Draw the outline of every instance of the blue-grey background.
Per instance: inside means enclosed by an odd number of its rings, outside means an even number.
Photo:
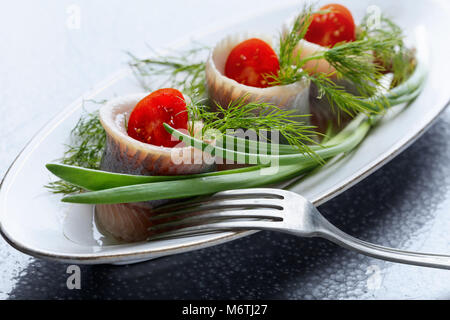
[[[66,286],[66,265],[35,259],[18,252],[0,239],[0,299],[76,299],[81,298],[212,299],[216,298],[275,299],[450,299],[450,272],[382,262],[341,249],[323,240],[302,239],[280,234],[262,232],[255,235],[223,245],[195,252],[129,266],[82,266],[82,290],[68,290]],[[273,6],[274,2],[269,0],[223,1],[189,0],[141,1],[97,0],[61,1],[47,0],[0,1],[0,176],[4,175],[10,164],[34,133],[68,104],[80,96],[106,77],[126,64],[125,51],[145,52],[147,43],[154,47],[162,47],[187,33],[200,32],[210,23],[244,16],[254,9]],[[384,245],[413,250],[450,253],[450,111],[447,111],[423,137],[389,164],[364,181],[320,208],[333,223],[355,236]],[[80,10],[80,25],[69,18],[74,11]]]

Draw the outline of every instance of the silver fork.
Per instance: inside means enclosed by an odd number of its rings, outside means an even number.
[[[311,202],[296,193],[275,189],[245,189],[222,192],[206,198],[199,198],[189,201],[166,206],[157,210],[158,214],[149,219],[155,224],[149,229],[153,234],[148,240],[157,240],[182,237],[227,231],[260,230],[276,231],[304,237],[322,237],[344,247],[369,256],[389,261],[420,266],[446,269],[450,269],[450,256],[402,251],[373,244],[355,238],[338,229],[324,218]]]

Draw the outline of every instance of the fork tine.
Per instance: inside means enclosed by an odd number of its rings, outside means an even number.
[[[188,225],[200,223],[203,223],[209,220],[230,219],[267,219],[277,221],[283,221],[283,216],[282,211],[253,209],[255,210],[233,210],[217,211],[209,213],[200,214],[192,216],[185,218],[180,218],[157,224],[148,228],[149,231],[157,231],[162,229],[182,227],[184,225]]]
[[[203,224],[192,226],[180,228],[176,230],[172,230],[156,234],[147,238],[150,240],[162,239],[174,237],[194,235],[200,235],[206,233],[225,231],[248,230],[271,230],[275,229],[278,222],[274,221],[241,221],[237,222],[236,221],[232,222],[219,222],[207,224]]]
[[[170,211],[161,213],[155,212],[157,214],[148,218],[151,221],[156,221],[168,219],[179,216],[183,215],[196,214],[200,214],[205,211],[231,209],[249,209],[256,208],[278,210],[283,210],[283,206],[281,200],[277,199],[255,199],[251,202],[247,199],[227,200],[215,199],[207,202],[203,203],[188,204],[182,207],[176,209],[174,208]]]
[[[149,241],[166,240],[174,239],[191,237],[196,236],[201,236],[205,235],[223,233],[228,231],[219,230],[215,230],[193,231],[185,231],[182,229],[179,230],[169,231],[153,235],[146,239]]]
[[[235,196],[241,196],[252,195],[261,196],[276,197],[282,199],[284,198],[287,193],[284,190],[280,189],[258,188],[255,188],[253,189],[238,189],[223,191],[219,193],[217,193],[217,195],[222,194],[220,195]]]
[[[181,208],[181,209],[198,204],[209,203],[220,200],[245,199],[249,200],[252,199],[259,199],[266,198],[277,199],[281,200],[284,199],[283,190],[261,189],[246,189],[244,190],[232,190],[220,192],[210,196],[204,197],[198,197],[194,199],[184,201],[162,206],[154,210],[155,213],[165,213],[169,211],[176,211]]]

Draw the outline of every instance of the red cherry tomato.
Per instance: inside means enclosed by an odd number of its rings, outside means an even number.
[[[230,53],[226,62],[225,69],[225,76],[234,80],[241,84],[255,87],[264,88],[269,87],[270,77],[266,77],[271,74],[277,75],[280,69],[278,57],[272,47],[268,44],[260,39],[253,38],[245,41],[236,46]]]
[[[352,14],[346,7],[338,4],[330,4],[321,8],[320,11],[331,11],[323,14],[314,14],[311,19],[312,19],[311,24],[306,34],[305,39],[310,42],[318,44],[325,47],[333,47],[337,44],[343,42],[351,42],[356,40],[356,28]]]
[[[128,123],[127,133],[131,137],[142,142],[158,146],[173,147],[177,145],[179,141],[173,141],[172,136],[164,129],[163,122],[176,129],[187,129],[188,121],[188,114],[185,101],[181,92],[175,89],[168,88],[155,91],[141,100],[132,111]]]

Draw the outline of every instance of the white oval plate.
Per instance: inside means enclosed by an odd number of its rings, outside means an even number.
[[[166,241],[126,244],[114,243],[101,236],[93,222],[92,206],[60,203],[60,196],[50,194],[43,186],[51,179],[51,174],[45,170],[45,164],[61,157],[70,132],[81,115],[83,99],[105,99],[139,90],[130,70],[122,70],[94,90],[69,106],[34,137],[12,165],[2,183],[0,193],[0,230],[5,239],[17,249],[33,256],[71,263],[86,264],[114,263],[119,264],[141,261],[216,245],[248,235],[253,232],[226,233]],[[404,27],[410,41],[417,46],[422,57],[429,61],[429,75],[424,91],[415,102],[400,112],[391,112],[370,134],[357,150],[343,159],[321,170],[314,175],[290,186],[290,190],[300,193],[318,205],[334,197],[384,165],[421,135],[444,110],[450,99],[449,84],[450,67],[447,41],[442,41],[443,32],[450,30],[450,8],[445,1],[405,1],[354,1],[345,3],[355,14],[357,21],[363,16],[367,7],[375,4]],[[212,44],[231,32],[243,31],[272,32],[279,29],[284,21],[300,8],[298,4],[287,7],[271,8],[239,22],[234,22],[215,28],[208,28],[208,32],[195,39],[203,43]],[[176,42],[175,47],[185,47],[193,37]]]

